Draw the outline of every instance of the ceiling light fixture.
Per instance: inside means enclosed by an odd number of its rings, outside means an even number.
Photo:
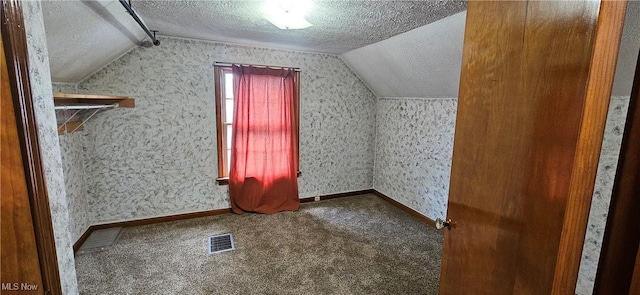
[[[266,0],[263,7],[264,17],[274,25],[281,29],[305,29],[313,25],[305,19],[305,15],[311,10],[313,3],[308,0]]]

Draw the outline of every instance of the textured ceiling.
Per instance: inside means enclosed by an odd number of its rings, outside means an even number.
[[[380,42],[350,51],[342,55],[343,60],[353,69],[378,97],[424,97],[428,98],[457,97],[458,93],[465,22],[465,12],[454,15],[420,28],[415,29]],[[612,94],[618,96],[630,96],[636,62],[640,48],[640,1],[629,1],[626,15]]]
[[[313,8],[306,18],[314,26],[300,30],[282,30],[277,28],[261,16],[262,1],[132,1],[132,5],[143,17],[152,29],[157,30],[164,35],[247,44],[268,45],[309,51],[340,54],[393,36],[430,23],[466,9],[466,1],[327,1],[315,0]]]
[[[262,1],[183,0],[175,1],[158,1],[132,0],[132,5],[151,30],[158,30],[160,35],[309,51],[340,54],[393,36],[438,20],[464,10],[467,1],[450,0],[396,1],[362,0],[313,1],[314,7],[306,18],[314,26],[301,30],[280,30],[263,18],[261,12]],[[56,1],[42,1],[44,19],[53,81],[76,83],[141,42],[145,35],[117,0],[81,1]]]
[[[108,1],[42,1],[43,15],[50,61],[52,80],[56,82],[77,82],[138,44],[146,35],[126,12],[118,1],[106,0]]]

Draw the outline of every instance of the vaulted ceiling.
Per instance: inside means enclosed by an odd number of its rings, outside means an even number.
[[[425,25],[462,11],[466,8],[466,2],[457,0],[401,1],[376,1],[346,0],[340,1],[314,0],[313,8],[306,18],[314,26],[301,30],[282,30],[269,23],[262,15],[262,1],[213,1],[191,0],[168,1],[164,0],[134,1],[130,3],[150,28],[159,31],[160,35],[283,48],[315,52],[339,54],[374,43]],[[53,80],[57,82],[77,82],[140,43],[146,37],[117,0],[100,0],[96,1],[43,1],[43,11]]]
[[[314,0],[314,8],[306,18],[314,26],[301,30],[280,30],[261,16],[261,6],[264,0],[131,0],[132,5],[149,27],[162,35],[305,51],[341,54],[346,63],[363,79],[379,97],[457,97],[464,27],[464,15],[458,12],[466,10],[466,2],[455,0],[433,0],[413,1],[391,0]],[[76,83],[141,43],[147,37],[117,0],[84,0],[80,1],[44,0],[42,4],[53,81]],[[640,1],[629,1],[613,92],[614,95],[629,95],[640,44]]]

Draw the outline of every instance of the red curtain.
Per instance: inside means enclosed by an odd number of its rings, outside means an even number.
[[[234,83],[234,118],[232,124],[233,135],[229,176],[229,192],[233,212],[240,214],[244,212],[271,213],[288,210],[297,210],[299,206],[297,175],[298,165],[298,131],[297,108],[294,79],[296,72],[291,69],[276,69],[237,65],[233,65]]]

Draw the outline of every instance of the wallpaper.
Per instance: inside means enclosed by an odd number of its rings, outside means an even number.
[[[82,131],[58,135],[62,160],[65,186],[69,211],[69,228],[72,243],[75,243],[78,239],[88,228],[91,224],[86,198],[87,189],[85,180],[86,172],[85,174],[84,148],[86,145],[86,132]],[[77,88],[76,84],[66,83],[54,83],[52,83],[52,92],[73,93],[77,93]],[[72,111],[58,111],[56,114],[58,123],[63,123],[72,113]]]
[[[576,294],[581,295],[585,295],[592,294],[607,219],[617,165],[625,123],[629,101],[629,97],[620,97],[614,96],[611,100],[607,120],[596,180],[589,219],[588,222],[579,273],[578,282],[576,288]]]
[[[213,63],[217,61],[299,67],[301,71],[300,166],[302,174],[299,178],[300,196],[305,197],[371,188],[374,158],[375,97],[337,56],[234,45],[174,38],[162,38],[162,46],[150,48],[135,48],[78,85],[78,92],[98,94],[127,95],[136,99],[136,108],[108,110],[87,122],[85,161],[87,203],[93,223],[136,219],[229,207],[227,187],[216,185],[217,167]]]
[[[453,140],[457,103],[457,98],[380,98],[377,104],[375,172],[374,173],[374,188],[403,204],[434,220],[438,218],[444,218],[446,214],[453,146]]]
[[[432,219],[445,217],[447,205],[457,99],[381,98],[377,102],[375,167],[374,176],[374,188],[411,208]],[[587,295],[592,293],[609,206],[623,132],[629,97],[612,97],[608,115],[585,240],[576,291],[577,295]]]
[[[69,83],[52,82],[52,91],[55,93],[59,92],[64,93],[76,93],[77,91],[77,84]]]
[[[86,174],[84,156],[85,131],[76,131],[76,132],[59,135],[59,141],[62,159],[66,193],[69,211],[69,228],[73,242],[77,241],[82,234],[86,231],[91,224],[90,219],[86,196],[87,189],[85,179]]]
[[[71,238],[72,234],[69,230],[69,213],[67,204],[60,151],[58,142],[55,113],[53,104],[49,63],[41,6],[39,1],[22,1],[22,5],[26,32],[29,62],[29,73],[38,129],[39,140],[50,207],[62,288],[63,294],[78,294],[77,284]]]

